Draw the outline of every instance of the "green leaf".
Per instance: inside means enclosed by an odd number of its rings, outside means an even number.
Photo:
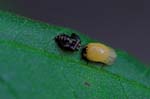
[[[91,42],[95,42],[95,41],[82,34],[77,31],[71,29],[50,25],[41,22],[33,21],[33,20],[11,14],[6,12],[0,11],[0,99],[103,99],[111,98],[122,99],[142,99],[146,99],[150,98],[150,69],[140,62],[133,57],[129,55],[125,52],[118,50],[117,51],[118,58],[114,64],[110,66],[102,66],[102,64],[92,63],[87,63],[81,59],[80,51],[71,53],[62,51],[54,42],[53,38],[60,33],[66,33],[70,35],[73,32],[77,33],[81,38],[83,46]]]

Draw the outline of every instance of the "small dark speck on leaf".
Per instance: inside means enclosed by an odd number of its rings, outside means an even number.
[[[84,82],[84,85],[88,87],[92,86],[91,85],[89,82]]]

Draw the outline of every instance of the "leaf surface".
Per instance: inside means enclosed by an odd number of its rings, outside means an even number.
[[[81,38],[83,46],[91,42],[98,42],[93,40],[82,34],[77,31],[70,29],[57,26],[49,25],[45,23],[39,22],[12,14],[6,12],[0,11],[0,68],[0,98],[3,99],[43,99],[83,99],[116,98],[118,99],[137,98],[147,99],[150,98],[150,70],[143,64],[125,52],[116,49],[118,57],[116,61],[113,65],[109,66],[102,66],[102,64],[90,63],[87,64],[84,60],[81,59],[80,51],[71,53],[62,51],[55,43],[53,39],[57,35],[61,33],[66,33],[69,35],[73,32],[77,33]]]

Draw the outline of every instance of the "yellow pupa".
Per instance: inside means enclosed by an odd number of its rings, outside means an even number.
[[[90,44],[86,45],[87,46],[83,48],[82,53],[82,57],[86,59],[87,60],[95,62],[99,62],[109,65],[113,64],[117,56],[117,55],[114,49],[111,48],[103,44],[99,43],[88,43]]]

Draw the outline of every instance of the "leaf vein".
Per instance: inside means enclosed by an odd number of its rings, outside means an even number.
[[[14,41],[0,40],[0,44],[3,44],[11,46],[18,48],[22,48],[21,49],[33,51],[33,52],[38,53],[49,58],[57,58],[57,60],[61,60],[62,61],[62,58],[60,56],[52,54],[44,50],[32,47],[31,46],[20,43]],[[125,76],[115,74],[109,71],[103,69],[99,69],[95,68],[95,70],[97,70],[99,72],[105,73],[110,75],[111,76],[115,79],[118,80],[120,79],[120,81],[123,80],[121,81],[126,81],[133,85],[133,86],[140,87],[145,88],[143,89],[148,89],[150,92],[150,87],[143,84],[134,80],[131,80],[124,77]],[[89,64],[89,66],[88,66],[80,62],[75,61],[75,60],[70,59],[66,57],[64,58],[63,59],[65,62],[71,62],[79,64],[80,63],[80,65],[85,66],[87,68],[89,68],[90,65],[91,67],[93,66]]]

